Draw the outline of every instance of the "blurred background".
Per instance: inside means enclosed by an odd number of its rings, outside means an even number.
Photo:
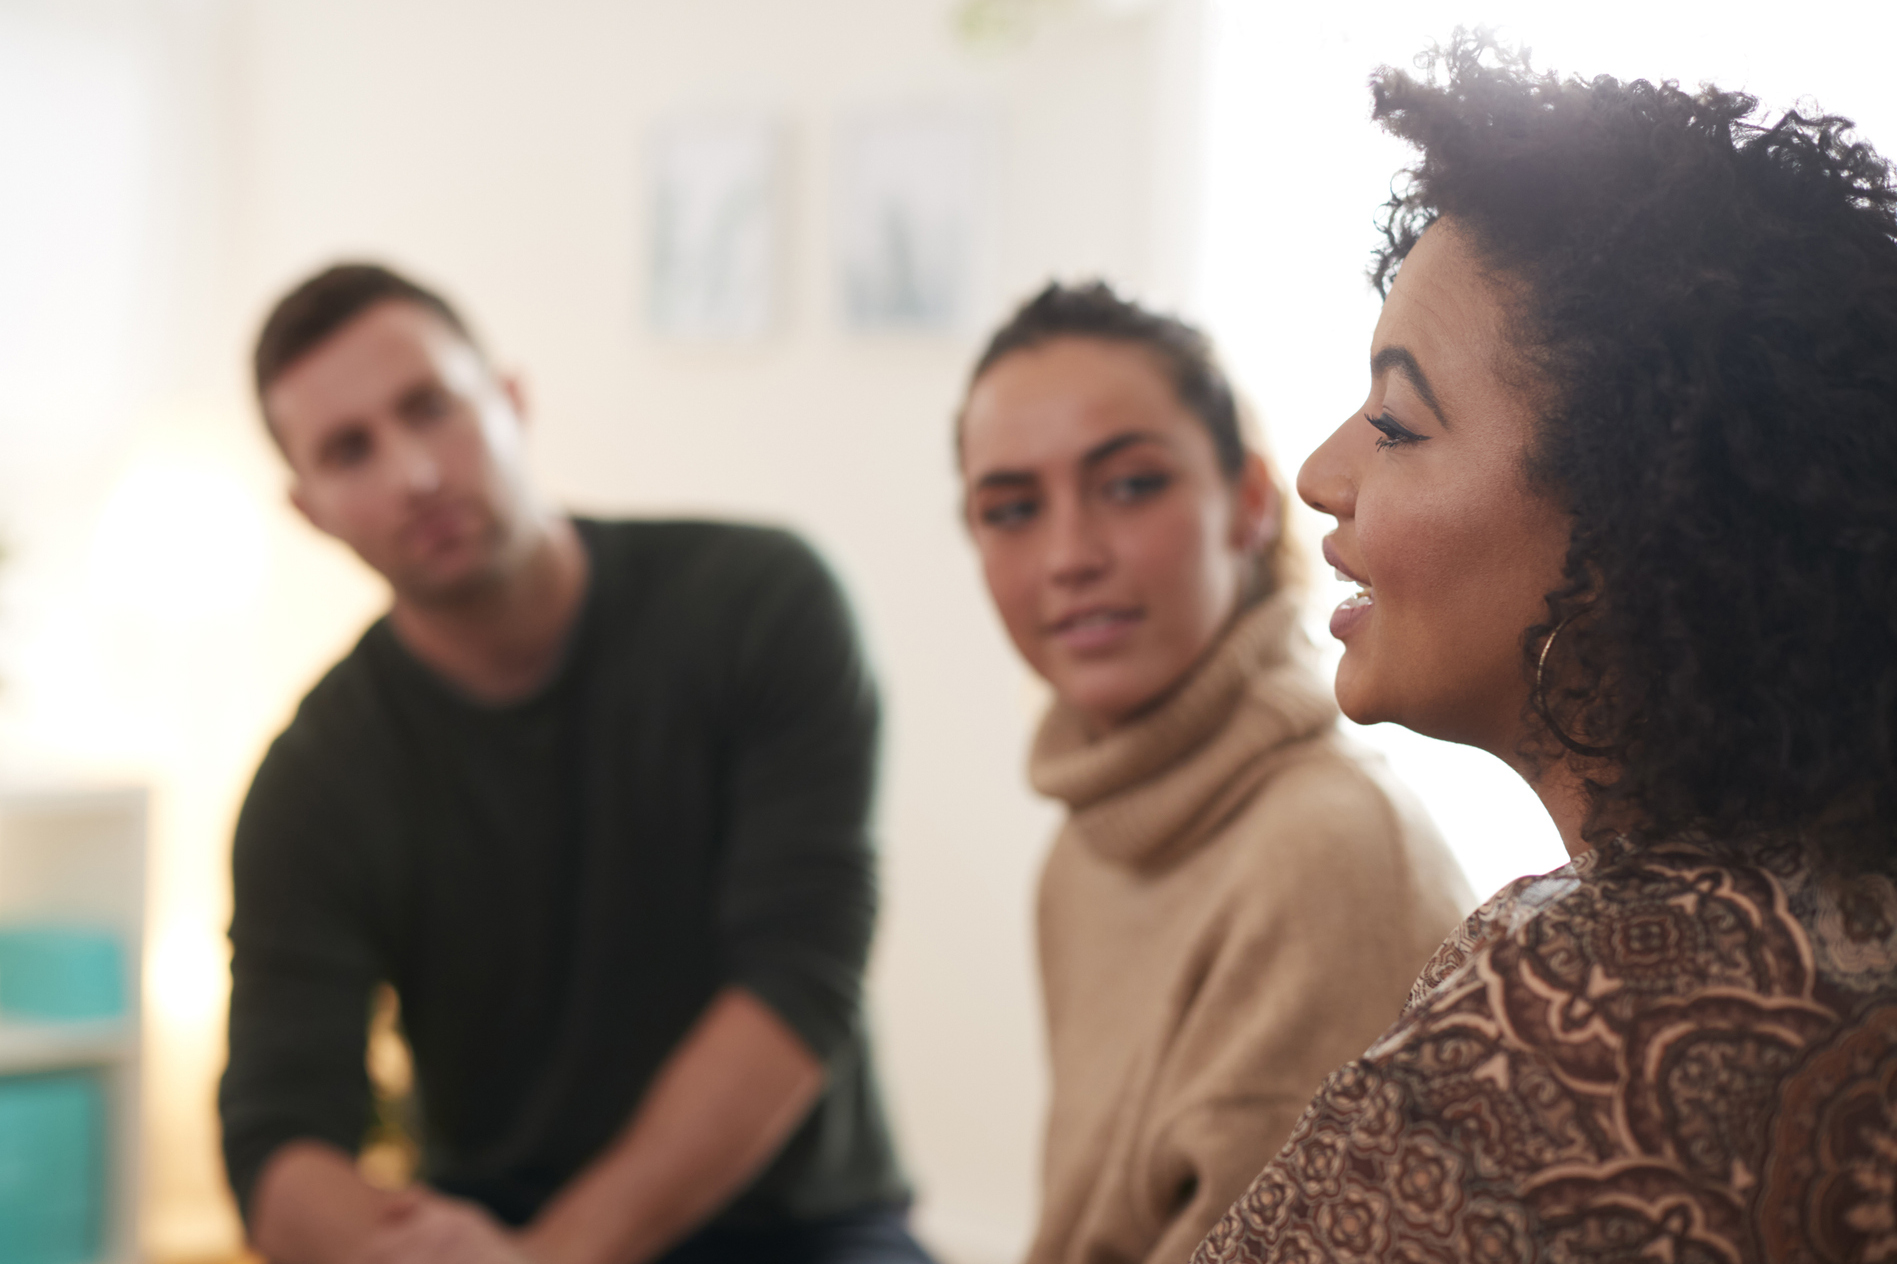
[[[223,1058],[229,829],[255,763],[302,693],[382,608],[380,582],[297,520],[246,390],[245,359],[257,319],[284,286],[337,257],[373,257],[412,271],[460,300],[499,360],[527,377],[536,474],[548,497],[588,513],[727,515],[794,525],[826,552],[851,590],[887,694],[888,754],[880,812],[888,891],[871,992],[895,1116],[922,1194],[920,1225],[952,1264],[1000,1264],[1017,1256],[1032,1221],[1043,1076],[1030,943],[1031,884],[1057,815],[1024,786],[1024,746],[1044,699],[1005,645],[959,527],[947,425],[984,328],[1049,276],[1099,276],[1208,325],[1262,415],[1273,454],[1291,470],[1361,399],[1376,301],[1362,277],[1378,208],[1405,153],[1367,124],[1366,76],[1466,24],[1496,23],[1556,69],[1744,85],[1779,107],[1811,98],[1897,151],[1889,4],[1809,6],[1796,27],[1769,9],[1609,2],[1559,6],[1496,0],[1300,7],[1236,0],[0,0],[0,778],[27,787],[82,781],[150,788],[144,894],[139,1239],[155,1261],[229,1260],[241,1244],[218,1160],[212,1092]],[[1489,757],[1378,729],[1363,731],[1425,797],[1480,892],[1565,859],[1533,796]],[[1328,578],[1315,586],[1314,635],[1336,596]]]

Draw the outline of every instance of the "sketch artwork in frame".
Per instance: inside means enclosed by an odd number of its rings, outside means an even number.
[[[965,327],[974,311],[985,225],[986,130],[978,113],[944,108],[861,113],[843,120],[838,132],[834,247],[844,324],[862,332],[947,332]]]
[[[783,203],[784,128],[773,119],[752,116],[708,115],[670,120],[654,129],[650,155],[649,319],[659,335],[705,340],[749,340],[768,334],[779,322]]]

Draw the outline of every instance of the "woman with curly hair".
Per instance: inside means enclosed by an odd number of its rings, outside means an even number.
[[[1404,1015],[1367,1053],[1331,1076],[1280,1153],[1201,1247],[1198,1260],[1879,1260],[1897,1254],[1897,514],[1897,197],[1888,167],[1837,118],[1789,114],[1763,121],[1743,94],[1532,73],[1523,59],[1461,33],[1423,77],[1385,69],[1373,79],[1376,118],[1422,153],[1393,203],[1374,277],[1387,298],[1370,348],[1370,397],[1304,465],[1299,494],[1338,522],[1324,552],[1360,589],[1331,619],[1345,650],[1335,687],[1345,713],[1481,747],[1511,763],[1539,793],[1575,859],[1561,870],[1510,885],[1473,916],[1424,971]]]
[[[1301,625],[1279,485],[1266,461],[1246,444],[1233,391],[1201,332],[1094,284],[1047,286],[997,331],[975,367],[956,431],[968,528],[999,616],[1022,657],[1054,693],[1030,755],[1030,779],[1069,813],[1041,874],[1037,935],[1052,1081],[1042,1166],[1041,1212],[1027,1264],[1179,1264],[1284,1140],[1311,1093],[1340,1061],[1361,1051],[1398,1013],[1415,972],[1475,901],[1430,822],[1376,761],[1340,740],[1336,706]]]

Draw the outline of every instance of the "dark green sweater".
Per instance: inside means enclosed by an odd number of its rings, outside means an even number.
[[[859,994],[877,903],[868,822],[875,758],[877,704],[840,591],[810,549],[785,532],[704,522],[579,523],[592,564],[589,591],[557,676],[532,699],[500,707],[472,702],[414,660],[382,619],[309,694],[259,769],[236,828],[230,1059],[219,1093],[227,1168],[242,1208],[269,1153],[292,1138],[322,1139],[354,1153],[371,1116],[363,1053],[372,991],[383,980],[398,990],[424,1117],[424,1178],[441,1190],[480,1201],[506,1222],[523,1223],[623,1127],[661,1063],[718,990],[735,983],[768,1003],[828,1066],[827,1092],[785,1151],[723,1217],[734,1223],[798,1220],[907,1198],[874,1083]]]

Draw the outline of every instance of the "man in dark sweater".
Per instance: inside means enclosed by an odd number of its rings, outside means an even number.
[[[838,588],[807,547],[785,533],[716,523],[592,523],[548,512],[525,486],[518,388],[491,369],[461,319],[440,297],[382,268],[354,265],[319,273],[284,299],[266,322],[255,355],[256,382],[266,421],[290,465],[297,509],[389,580],[393,607],[309,694],[260,767],[236,828],[230,1059],[219,1093],[228,1171],[257,1249],[278,1262],[541,1261],[926,1261],[902,1224],[907,1197],[875,1087],[859,992],[877,901],[867,828],[877,724],[876,701]],[[417,1069],[425,1183],[391,1194],[362,1181],[353,1162],[371,1115],[364,1056],[372,993],[385,981],[395,989]]]

